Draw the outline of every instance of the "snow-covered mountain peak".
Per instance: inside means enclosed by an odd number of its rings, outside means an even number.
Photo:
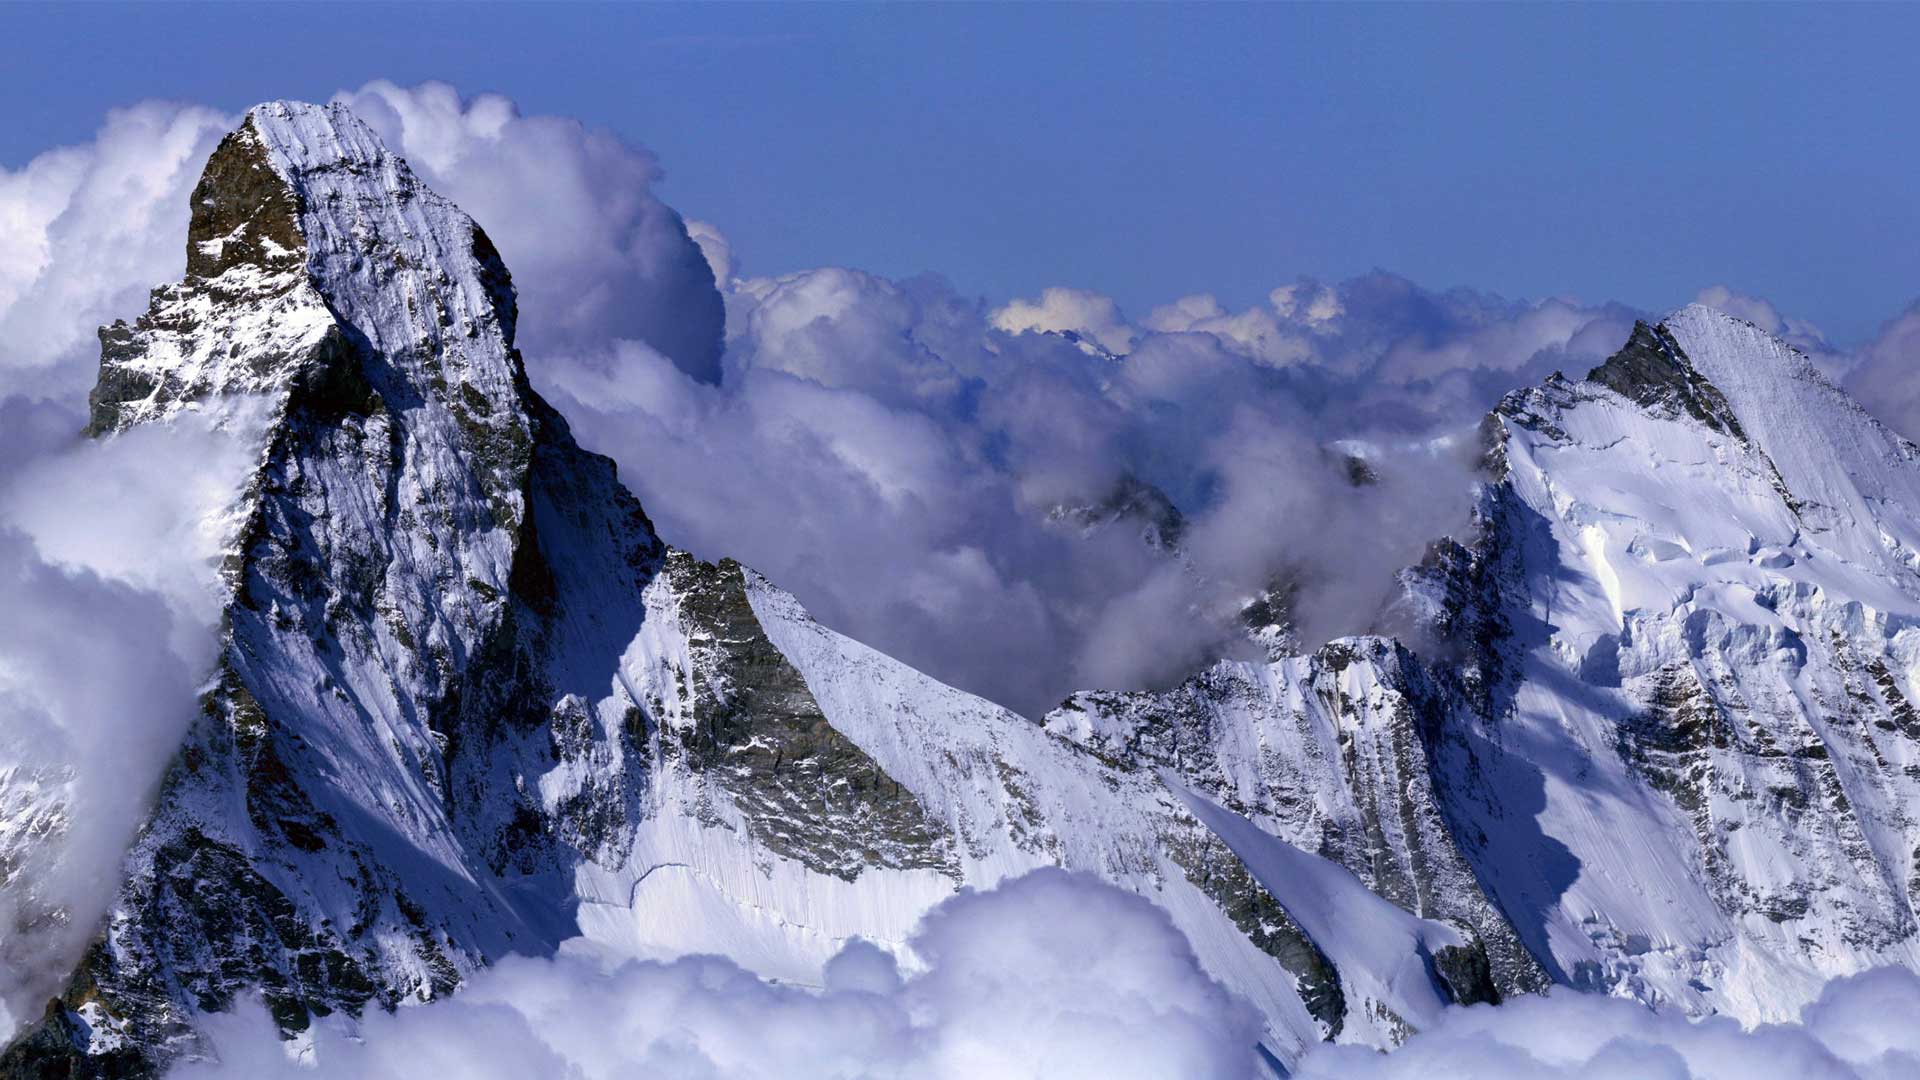
[[[256,106],[214,152],[194,193],[185,280],[156,289],[148,315],[104,329],[101,379],[92,396],[92,430],[103,433],[244,395],[266,395],[282,413],[299,398],[329,418],[428,404],[444,409],[481,442],[511,458],[511,443],[525,443],[524,375],[512,344],[516,312],[512,282],[490,240],[466,214],[419,182],[409,167],[346,107],[281,101]],[[372,364],[355,361],[356,352],[374,357]]]
[[[377,135],[347,107],[341,103],[319,104],[284,99],[260,103],[247,112],[240,129],[250,130],[267,153],[270,165],[282,176],[297,183],[302,174],[340,168],[356,171],[391,169],[407,171],[405,160],[389,153]]]
[[[1885,427],[1791,346],[1754,325],[1696,304],[1670,315],[1664,324],[1701,374],[1724,393],[1754,446],[1772,462],[1795,502],[1795,512],[1812,540],[1851,562],[1882,569],[1920,598],[1913,572],[1920,559],[1920,448]]]
[[[1749,323],[1695,304],[1636,330],[1623,349],[1580,383],[1557,377],[1505,398],[1488,427],[1496,473],[1482,506],[1484,534],[1432,607],[1460,629],[1451,635],[1487,693],[1462,731],[1472,769],[1442,787],[1488,839],[1473,855],[1502,910],[1546,914],[1517,922],[1523,939],[1573,984],[1760,1019],[1789,1015],[1826,978],[1885,961],[1913,963],[1920,874],[1915,818],[1920,732],[1911,703],[1920,656],[1920,559],[1914,558],[1920,469],[1914,448],[1877,423],[1791,347]],[[1474,769],[1491,785],[1473,794]]]
[[[363,328],[374,346],[389,351],[421,350],[448,333],[479,339],[492,330],[511,346],[516,312],[510,278],[486,234],[458,207],[419,182],[404,159],[389,152],[374,131],[342,104],[314,105],[280,100],[251,109],[239,136],[253,135],[270,166],[286,181],[300,207],[300,225],[306,241],[308,273],[345,319]],[[484,359],[505,360],[503,355],[489,350]],[[492,376],[510,377],[505,363]],[[417,279],[404,276],[410,268],[421,271]],[[403,302],[403,312],[382,303]]]

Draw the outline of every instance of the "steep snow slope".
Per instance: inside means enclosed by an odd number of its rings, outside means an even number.
[[[1383,638],[1358,638],[1333,641],[1309,656],[1286,655],[1264,664],[1225,660],[1165,694],[1081,692],[1046,719],[1048,730],[1115,760],[1175,771],[1189,786],[1298,848],[1321,855],[1353,872],[1366,886],[1409,912],[1448,923],[1472,942],[1472,976],[1455,976],[1468,1000],[1485,1000],[1548,986],[1545,975],[1483,892],[1450,832],[1434,788],[1427,745],[1447,719],[1454,701],[1407,650]]]
[[[1629,347],[1580,385],[1557,379],[1504,401],[1490,427],[1506,477],[1488,500],[1487,570],[1498,579],[1499,663],[1511,665],[1503,703],[1466,727],[1455,763],[1472,754],[1485,784],[1450,783],[1459,816],[1487,834],[1481,873],[1536,950],[1546,948],[1571,982],[1763,1019],[1790,1016],[1824,978],[1875,963],[1913,961],[1914,803],[1920,731],[1908,700],[1920,637],[1913,632],[1920,585],[1908,563],[1920,470],[1913,448],[1870,419],[1789,348],[1740,321],[1695,306],[1636,334]]]

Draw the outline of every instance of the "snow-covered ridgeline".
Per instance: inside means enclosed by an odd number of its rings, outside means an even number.
[[[1321,1037],[1388,1046],[1449,1002],[1491,1000],[1558,982],[1751,1018],[1790,1015],[1823,977],[1882,961],[1913,962],[1919,717],[1908,702],[1917,649],[1920,453],[1875,424],[1784,344],[1702,308],[1646,328],[1587,382],[1558,379],[1508,398],[1488,423],[1490,476],[1473,545],[1444,543],[1404,580],[1425,637],[1414,644],[1363,636],[1263,662],[1222,662],[1165,694],[1076,694],[1040,727],[832,633],[750,569],[702,563],[663,545],[608,461],[582,451],[520,370],[511,279],[485,235],[340,107],[262,105],[216,152],[196,198],[186,281],[157,290],[148,317],[106,330],[92,426],[102,434],[265,397],[273,417],[226,569],[232,594],[218,681],[135,851],[105,932],[59,1003],[0,1066],[146,1070],[191,1048],[198,1016],[258,991],[290,1033],[323,1014],[436,998],[504,952],[583,948],[646,958],[705,949],[798,984],[853,935],[899,949],[919,916],[950,893],[1051,863],[1094,872],[1167,908],[1208,970],[1263,1010],[1269,1050],[1287,1061]]]

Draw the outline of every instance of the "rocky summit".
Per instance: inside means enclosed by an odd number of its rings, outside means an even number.
[[[1321,1039],[1390,1047],[1451,1003],[1495,1001],[1560,985],[1759,1021],[1790,1016],[1832,975],[1916,960],[1920,784],[1920,450],[1881,427],[1786,344],[1699,306],[1646,326],[1594,373],[1510,394],[1488,418],[1476,528],[1401,574],[1393,624],[1417,628],[1403,641],[1370,635],[1216,664],[1164,693],[1077,693],[1039,724],[929,678],[822,626],[776,586],[737,562],[704,563],[662,541],[607,459],[586,452],[530,385],[518,351],[513,279],[483,229],[420,180],[343,106],[260,105],[218,146],[194,195],[185,278],[157,289],[145,316],[105,328],[88,430],[101,440],[189,413],[267,413],[221,571],[226,596],[219,665],[123,870],[108,916],[55,995],[0,1059],[0,1077],[144,1076],[204,1052],[202,1018],[258,997],[290,1039],[322,1017],[433,1001],[507,953],[548,954],[575,937],[628,957],[719,952],[765,976],[808,984],[850,936],[896,946],[941,898],[1046,864],[1091,871],[1166,908],[1207,970],[1262,1010],[1267,1055],[1284,1064]],[[0,816],[0,857],[84,807]],[[1177,544],[1177,520],[1129,492],[1102,511],[1152,510],[1161,544]]]

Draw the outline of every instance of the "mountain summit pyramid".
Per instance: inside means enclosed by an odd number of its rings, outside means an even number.
[[[1208,970],[1263,1011],[1268,1052],[1288,1062],[1320,1038],[1389,1046],[1454,1002],[1491,1001],[1560,984],[1759,1020],[1789,1015],[1829,976],[1884,962],[1915,963],[1920,721],[1911,703],[1920,639],[1920,452],[1875,423],[1787,346],[1727,316],[1693,307],[1646,327],[1593,375],[1514,393],[1490,416],[1476,536],[1442,543],[1400,582],[1419,641],[1356,636],[1267,662],[1222,661],[1166,693],[1078,693],[1039,725],[940,683],[818,625],[786,594],[738,563],[705,564],[664,544],[606,459],[584,451],[530,384],[515,345],[514,285],[492,242],[341,106],[261,105],[217,148],[195,193],[185,280],[156,289],[147,315],[105,328],[89,427],[96,436],[264,402],[270,416],[222,571],[227,598],[219,668],[90,946],[48,988],[44,1011],[0,1059],[0,1076],[140,1076],[201,1051],[199,1020],[258,994],[283,1030],[449,995],[481,965],[581,937],[619,956],[719,952],[764,975],[807,984],[851,935],[897,948],[923,912],[954,891],[1050,864],[1093,872],[1166,908]],[[0,830],[0,857],[33,838]]]

